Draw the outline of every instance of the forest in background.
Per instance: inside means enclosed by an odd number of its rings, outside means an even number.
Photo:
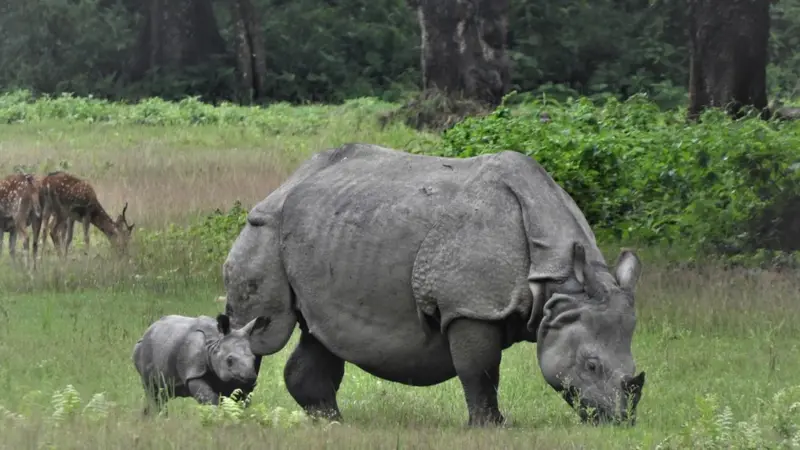
[[[373,96],[389,101],[399,101],[422,88],[420,24],[412,2],[403,0],[68,0],[5,0],[0,7],[0,90],[28,89],[37,94],[70,92],[80,96],[92,95],[113,100],[134,100],[157,96],[171,101],[193,95],[214,103],[227,99],[241,103],[304,102],[337,103],[354,97]],[[510,63],[509,90],[554,96],[577,95],[599,98],[611,95],[622,98],[645,91],[663,108],[685,105],[690,63],[687,1],[669,0],[513,0],[508,5],[507,55]],[[769,99],[789,100],[800,94],[800,0],[782,0],[772,3],[767,77]],[[237,75],[237,53],[259,51],[264,54],[256,96],[243,95]]]

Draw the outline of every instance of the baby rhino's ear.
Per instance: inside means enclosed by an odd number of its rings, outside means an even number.
[[[219,314],[217,317],[217,329],[224,335],[228,335],[230,332],[230,320],[228,316],[224,314]]]

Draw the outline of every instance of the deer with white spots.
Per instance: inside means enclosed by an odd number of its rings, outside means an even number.
[[[32,226],[33,252],[34,264],[36,261],[39,249],[39,236],[42,230],[42,226],[44,226],[44,236],[42,240],[43,245],[46,241],[49,229],[50,220],[53,216],[44,217],[44,212],[45,198],[41,188],[44,175],[34,175],[34,184],[37,194],[40,207],[40,211],[37,215],[32,208],[29,214],[28,225]],[[23,244],[24,248],[27,248],[28,242],[26,239]],[[57,242],[53,240],[54,247],[57,247]],[[44,251],[44,244],[40,249]]]
[[[56,220],[50,229],[50,234],[55,246],[61,248],[62,257],[66,258],[68,248],[72,241],[75,221],[79,221],[83,224],[84,234],[84,242],[88,251],[90,247],[89,232],[91,224],[101,230],[108,238],[113,248],[122,253],[126,252],[129,241],[135,224],[128,224],[125,215],[128,206],[126,202],[121,214],[113,221],[97,198],[95,191],[89,183],[77,177],[62,171],[50,172],[41,182],[41,190],[44,201],[42,216],[42,223],[46,223],[52,215]],[[46,240],[46,229],[43,238],[43,245]]]
[[[17,173],[8,176],[0,181],[0,253],[2,249],[2,238],[4,233],[9,233],[9,251],[12,261],[16,261],[16,243],[18,233],[23,237],[23,248],[27,259],[30,246],[30,241],[27,229],[28,225],[34,224],[34,229],[41,216],[41,207],[39,194],[33,174]],[[34,255],[33,260],[35,269],[36,262],[35,249],[37,244],[34,244]],[[38,237],[35,231],[34,240]]]

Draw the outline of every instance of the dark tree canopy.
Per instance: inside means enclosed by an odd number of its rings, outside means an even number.
[[[194,94],[207,101],[229,100],[260,103],[274,101],[334,103],[359,96],[373,96],[396,102],[424,87],[443,86],[492,103],[509,90],[559,98],[582,95],[598,99],[610,95],[623,97],[643,91],[665,106],[685,105],[691,53],[687,2],[662,0],[521,0],[492,2],[484,0],[419,1],[412,10],[405,0],[39,0],[4,0],[0,6],[0,90],[27,88],[36,93],[71,93],[132,100],[155,95],[172,101]],[[800,95],[800,0],[781,0],[770,8],[769,62],[765,81],[771,97],[787,99]],[[719,32],[725,40],[746,37],[752,28],[758,36],[752,49],[743,52],[744,58],[757,58],[766,35],[760,27],[765,3],[735,2],[718,11],[711,6],[728,2],[698,1],[699,13],[740,14],[744,18],[738,29],[715,31],[715,17],[709,16],[697,27],[707,38],[697,50],[717,53]],[[719,98],[718,93],[703,84],[713,76],[707,66],[695,63],[696,99]],[[431,24],[441,21],[440,28],[420,26],[418,11],[426,12]],[[757,103],[757,92],[736,95],[748,102]],[[750,8],[762,8],[752,20],[745,17]],[[733,64],[727,53],[718,64]]]

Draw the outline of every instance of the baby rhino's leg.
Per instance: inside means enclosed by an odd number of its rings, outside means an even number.
[[[142,382],[145,391],[146,403],[142,413],[145,416],[149,416],[153,409],[155,409],[156,414],[160,414],[172,394],[170,387],[164,385],[156,379],[144,379],[143,377]]]
[[[219,399],[219,395],[212,389],[208,383],[201,379],[193,379],[187,382],[188,389],[192,397],[201,404],[207,404],[218,405]]]

